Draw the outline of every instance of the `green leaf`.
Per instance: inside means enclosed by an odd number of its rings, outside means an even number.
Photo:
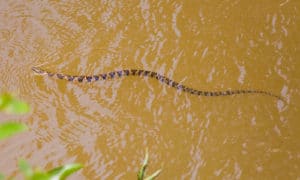
[[[19,160],[18,166],[19,164],[19,170],[20,168],[21,172],[23,172],[26,178],[28,178],[32,176],[33,174],[32,168],[31,167],[28,163],[27,161],[23,160]]]
[[[27,126],[23,124],[15,122],[8,122],[0,124],[0,140],[3,139],[4,139],[17,133],[22,132],[27,130]]]
[[[159,173],[160,175],[161,169],[158,170],[151,175],[144,179],[147,180],[154,180],[157,176],[158,178]]]
[[[0,180],[4,180],[5,178],[5,176],[4,175],[0,173]]]
[[[63,180],[68,176],[78,170],[82,168],[82,165],[80,164],[72,164],[63,166],[56,168],[53,169],[47,172],[42,171],[38,169],[32,170],[32,169],[28,163],[24,160],[20,160],[19,162],[19,166],[20,170],[24,173],[26,179],[31,180]]]
[[[28,112],[29,112],[30,108],[28,104],[22,101],[21,101],[14,97],[9,94],[1,94],[0,97],[0,111],[3,111],[8,113],[17,114],[24,114]]]
[[[148,149],[146,149],[146,152],[144,160],[142,166],[139,171],[138,174],[138,180],[143,180],[145,175],[145,171],[148,163],[149,154],[148,156]]]
[[[26,178],[26,179],[31,180],[51,180],[51,177],[45,172],[40,171],[36,170],[32,175],[32,176]]]
[[[48,173],[51,179],[56,179],[63,180],[68,176],[82,168],[82,165],[80,164],[75,163],[73,164],[65,165],[57,168],[51,169],[53,170],[48,171]]]
[[[151,175],[145,178],[144,179],[146,169],[148,165],[148,161],[149,157],[148,153],[148,149],[146,149],[146,152],[144,160],[142,166],[139,171],[138,174],[138,180],[153,180],[160,174],[161,170],[161,169],[158,170]]]

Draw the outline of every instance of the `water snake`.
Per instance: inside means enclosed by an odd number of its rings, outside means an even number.
[[[140,69],[127,69],[106,73],[95,75],[82,75],[78,76],[59,73],[55,73],[49,72],[38,67],[32,67],[32,70],[39,75],[46,75],[50,77],[54,77],[60,79],[64,79],[68,81],[75,82],[92,82],[101,80],[105,80],[112,79],[117,77],[132,76],[141,76],[153,78],[159,81],[180,91],[186,92],[194,95],[203,96],[227,96],[241,94],[261,94],[271,96],[284,101],[282,97],[280,96],[267,91],[255,90],[251,89],[245,90],[235,90],[213,91],[203,91],[194,89],[186,86],[170,79],[165,76],[153,71],[144,70]]]

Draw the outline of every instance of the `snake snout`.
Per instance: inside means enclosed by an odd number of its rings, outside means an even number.
[[[43,74],[44,72],[45,71],[37,67],[32,67],[32,71],[33,71],[38,74]]]

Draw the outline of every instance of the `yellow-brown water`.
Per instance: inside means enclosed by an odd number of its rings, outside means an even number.
[[[267,179],[300,179],[300,132],[299,113],[300,54],[299,15],[300,2],[291,0],[273,1],[148,1],[141,1],[107,1],[100,2],[76,1],[69,2],[49,1],[0,1],[0,92],[13,92],[29,103],[32,108],[31,114],[17,119],[27,124],[31,130],[0,143],[0,171],[7,175],[21,177],[17,172],[17,161],[22,158],[28,160],[32,165],[47,169],[71,162],[81,162],[85,167],[71,178],[74,179],[134,179],[148,146],[150,158],[148,174],[160,168],[164,169],[158,179],[238,179],[242,178]],[[84,74],[97,74],[114,70],[135,68],[156,71],[188,86],[201,90],[252,89],[266,90],[282,96],[287,100],[286,104],[274,98],[261,95],[240,95],[229,97],[199,97],[179,92],[160,83],[153,79],[134,77],[91,83],[73,83],[34,75],[30,68],[37,65],[51,71],[77,75]],[[1,116],[1,123],[10,117]]]

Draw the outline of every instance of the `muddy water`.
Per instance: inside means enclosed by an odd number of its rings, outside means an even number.
[[[273,1],[167,1],[140,1],[69,2],[48,1],[0,1],[0,92],[12,92],[29,102],[32,108],[31,114],[17,119],[25,123],[30,127],[29,131],[0,143],[0,170],[10,176],[22,177],[17,173],[17,159],[27,159],[32,165],[47,169],[71,162],[80,162],[86,167],[71,177],[75,179],[135,179],[147,146],[150,154],[149,174],[159,168],[163,169],[160,179],[238,179],[242,178],[267,179],[300,178],[299,107],[300,52],[299,17],[300,2],[291,0]],[[128,77],[92,83],[72,83],[58,79],[33,75],[31,66],[40,66],[50,71],[76,75],[87,74],[96,74],[117,70],[134,68],[155,71],[195,89],[211,91],[242,89],[260,89],[282,96],[286,102],[265,95],[239,95],[228,97],[200,97],[177,91],[150,78]],[[7,116],[1,116],[0,121],[7,120]]]

